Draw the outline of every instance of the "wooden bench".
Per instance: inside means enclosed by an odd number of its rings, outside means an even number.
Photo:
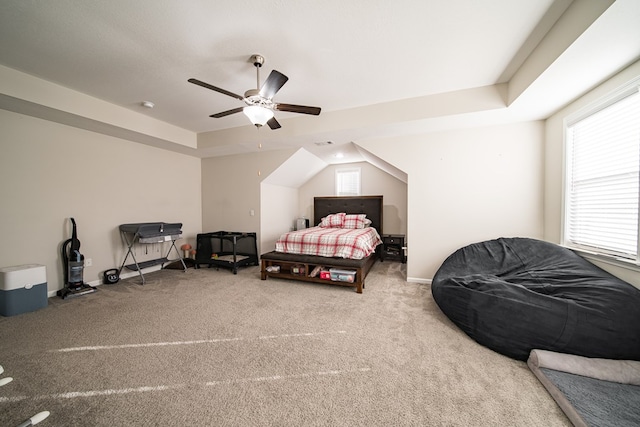
[[[265,280],[270,277],[344,286],[355,287],[358,294],[362,292],[365,286],[365,278],[378,257],[375,253],[366,258],[358,260],[339,258],[335,258],[306,255],[289,254],[273,251],[261,255],[261,279]],[[341,281],[334,281],[318,277],[320,276],[310,277],[309,274],[318,266],[328,269],[334,268],[342,270],[348,270],[355,271],[355,277],[353,282]]]

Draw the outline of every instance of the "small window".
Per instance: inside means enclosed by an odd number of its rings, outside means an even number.
[[[638,255],[638,214],[640,182],[640,97],[637,80],[633,83],[602,100],[599,104],[568,119],[565,123],[565,144],[566,182],[564,206],[564,228],[563,243],[571,248],[639,264]]]
[[[336,193],[337,196],[359,196],[361,191],[360,178],[360,168],[350,168],[348,169],[336,169],[335,175]]]

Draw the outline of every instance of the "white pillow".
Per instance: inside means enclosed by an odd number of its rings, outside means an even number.
[[[365,214],[347,214],[344,219],[343,228],[348,229],[361,229],[366,227],[371,224],[371,220],[367,219]]]
[[[342,212],[344,213],[331,214],[323,218],[320,223],[320,227],[329,228],[343,228],[344,220],[346,213]]]

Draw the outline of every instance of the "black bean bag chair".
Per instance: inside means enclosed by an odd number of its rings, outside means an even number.
[[[501,238],[469,245],[458,250],[448,257],[437,271],[432,282],[432,294],[440,309],[464,332],[479,343],[493,350],[512,358],[525,361],[533,348],[596,358],[640,360],[640,290],[597,267],[570,250],[548,242],[525,238]]]

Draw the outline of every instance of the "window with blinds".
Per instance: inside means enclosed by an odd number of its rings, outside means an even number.
[[[336,196],[359,196],[361,191],[360,174],[360,168],[350,168],[348,169],[336,169],[335,174]]]
[[[566,171],[564,245],[597,254],[628,260],[638,264],[638,220],[640,165],[640,96],[636,82],[611,96],[598,105],[566,122]]]

